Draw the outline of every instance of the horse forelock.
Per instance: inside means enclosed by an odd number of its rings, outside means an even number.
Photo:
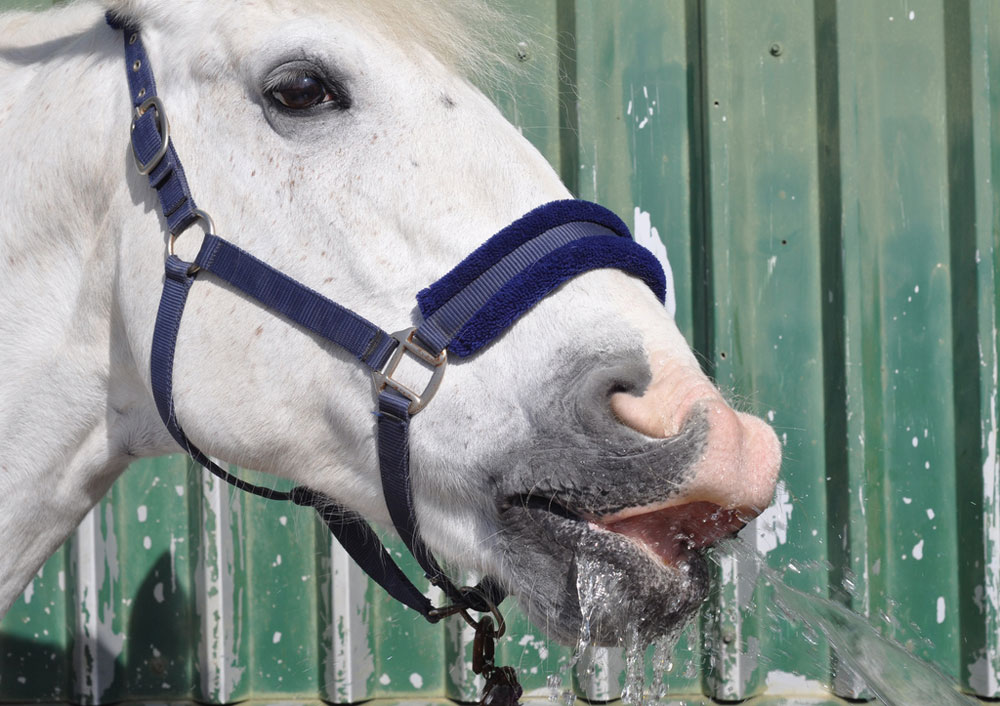
[[[499,77],[499,66],[509,70],[512,65],[516,18],[493,3],[477,0],[254,0],[247,2],[189,0],[101,0],[101,4],[117,16],[132,19],[141,25],[184,28],[188,33],[193,27],[205,32],[224,31],[227,26],[243,28],[253,24],[266,22],[269,16],[286,19],[314,16],[344,20],[355,23],[396,43],[415,45],[427,50],[442,63],[465,75],[490,80]]]

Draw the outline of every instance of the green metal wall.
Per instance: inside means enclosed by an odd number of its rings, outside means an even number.
[[[581,197],[607,204],[640,230],[653,227],[667,245],[678,289],[678,322],[721,385],[740,405],[771,419],[785,446],[784,483],[775,506],[747,534],[790,585],[841,600],[980,696],[1000,698],[1000,463],[997,452],[998,209],[994,178],[999,176],[1000,6],[991,0],[754,0],[513,0],[527,17],[525,70],[497,100]],[[304,510],[268,504],[221,487],[178,457],[136,464],[39,575],[0,626],[0,701],[241,700],[476,699],[468,663],[470,634],[459,623],[430,627],[376,591]],[[764,696],[758,703],[792,703],[789,692],[866,696],[849,675],[831,676],[832,654],[822,641],[804,640],[799,627],[775,618],[768,586],[754,580],[756,567],[732,558],[719,570],[720,588],[681,642],[669,680],[671,697],[690,703]],[[544,697],[547,676],[563,668],[572,651],[546,643],[537,629],[518,618],[502,649],[529,689]],[[601,701],[619,696],[624,668],[620,653],[604,651],[595,678],[576,678],[577,694]]]

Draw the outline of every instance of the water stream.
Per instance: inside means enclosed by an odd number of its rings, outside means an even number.
[[[958,685],[949,677],[907,651],[899,644],[883,636],[868,620],[835,601],[803,592],[787,586],[776,572],[761,561],[761,574],[773,587],[776,604],[789,619],[806,625],[824,636],[834,649],[838,659],[846,663],[880,701],[888,706],[976,706],[978,701],[960,693]]]
[[[766,622],[798,625],[803,645],[789,645],[789,650],[813,649],[820,635],[828,642],[840,662],[862,680],[868,691],[886,706],[977,706],[978,701],[961,693],[953,679],[908,652],[899,644],[884,636],[866,619],[834,601],[790,587],[782,579],[750,545],[740,541],[734,541],[716,550],[720,555],[734,557],[741,564],[755,567],[758,587],[768,585],[772,597],[759,613]],[[673,668],[673,651],[681,632],[664,636],[654,645],[651,658],[653,683],[646,686],[645,658],[648,646],[639,642],[637,625],[629,625],[620,653],[624,660],[611,665],[606,655],[602,664],[591,647],[590,614],[602,601],[617,600],[616,583],[623,579],[605,566],[592,565],[585,561],[578,568],[578,593],[584,617],[575,654],[560,673],[549,677],[550,700],[569,706],[574,702],[572,673],[576,670],[578,681],[585,685],[610,679],[613,683],[597,687],[608,692],[607,698],[614,698],[619,675],[624,671],[621,699],[628,706],[651,705],[664,702],[668,696],[667,679]],[[758,601],[759,589],[752,600]],[[692,658],[689,668],[697,661]]]

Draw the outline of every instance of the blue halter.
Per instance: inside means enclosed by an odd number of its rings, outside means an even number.
[[[488,576],[476,587],[457,587],[444,573],[418,534],[408,463],[408,427],[411,416],[427,405],[442,380],[448,357],[466,358],[496,339],[526,311],[568,279],[588,270],[614,267],[641,278],[662,301],[666,286],[662,268],[652,254],[632,241],[627,227],[616,215],[599,205],[577,200],[556,201],[537,208],[497,233],[446,275],[416,295],[423,321],[418,326],[392,335],[216,235],[210,216],[196,207],[171,139],[164,106],[157,96],[153,74],[137,27],[109,15],[108,24],[123,31],[128,81],[133,110],[131,143],[136,166],[156,191],[171,235],[162,293],[153,334],[151,372],[154,399],[161,418],[176,442],[198,462],[227,483],[259,496],[314,507],[340,543],[365,572],[395,598],[432,621],[463,610],[493,611],[505,595],[503,588]],[[203,270],[218,277],[279,314],[347,350],[372,371],[378,402],[378,454],[384,496],[394,527],[431,582],[441,588],[453,605],[437,609],[404,575],[368,525],[357,514],[302,486],[283,492],[243,482],[215,464],[187,438],[175,413],[172,391],[174,349],[188,291]],[[414,391],[392,378],[397,365],[408,354],[434,369],[425,390]],[[195,261],[186,263],[172,253],[175,239],[200,219],[207,232]]]

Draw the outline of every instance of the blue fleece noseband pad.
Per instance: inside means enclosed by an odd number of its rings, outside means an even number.
[[[594,203],[574,199],[548,203],[530,212],[500,231],[443,277],[417,295],[418,304],[425,321],[417,330],[417,335],[429,348],[438,352],[446,348],[451,356],[464,357],[473,354],[498,337],[525,312],[566,281],[586,271],[604,268],[618,269],[642,279],[662,302],[666,294],[666,281],[662,267],[654,255],[633,241],[628,228],[614,213]]]

